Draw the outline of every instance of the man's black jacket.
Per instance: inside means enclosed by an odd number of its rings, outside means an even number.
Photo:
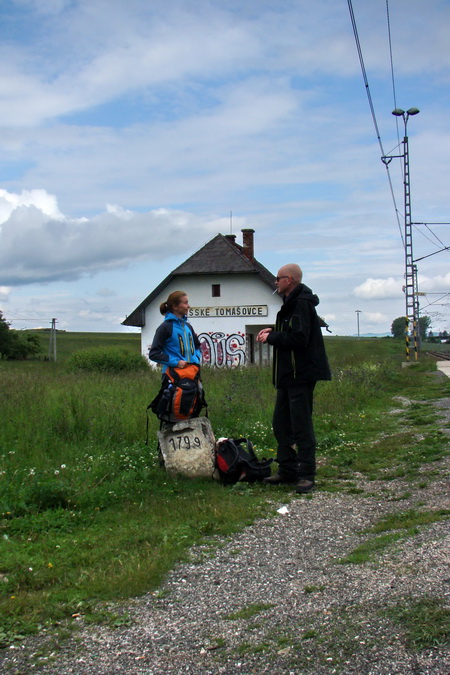
[[[278,388],[288,387],[320,380],[331,380],[331,375],[318,316],[315,307],[320,303],[318,298],[305,284],[299,284],[285,299],[284,303],[277,315],[275,329],[268,334],[267,342],[274,347],[273,370],[274,385]]]

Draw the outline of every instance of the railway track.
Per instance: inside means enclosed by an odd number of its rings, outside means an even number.
[[[450,361],[450,352],[432,351],[427,351],[426,354],[435,358],[438,360],[446,360]]]

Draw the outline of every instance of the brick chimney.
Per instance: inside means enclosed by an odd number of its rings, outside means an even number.
[[[225,237],[228,241],[234,245],[235,245],[236,241],[235,243],[236,235],[234,234],[226,234]]]
[[[242,229],[243,241],[243,253],[250,261],[254,262],[254,234],[255,230],[251,229]]]

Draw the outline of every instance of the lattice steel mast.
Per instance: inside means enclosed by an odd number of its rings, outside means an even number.
[[[406,309],[405,317],[406,321],[406,360],[410,361],[410,338],[413,337],[414,355],[416,360],[418,359],[419,343],[418,344],[419,312],[417,278],[417,268],[414,264],[411,211],[410,180],[409,155],[409,145],[407,131],[407,124],[409,117],[419,113],[418,108],[411,108],[406,111],[396,108],[391,114],[403,118],[404,124],[403,155],[382,156],[382,161],[387,165],[393,157],[403,157],[404,205],[404,238],[405,260],[405,282],[404,289],[405,293]]]

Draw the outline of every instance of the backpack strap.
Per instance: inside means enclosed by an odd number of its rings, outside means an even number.
[[[145,445],[148,446],[149,432],[149,418],[148,411],[151,407],[152,403],[147,406],[146,413],[146,432]]]
[[[245,438],[241,437],[242,438],[234,439],[236,444],[243,445],[248,454],[253,458],[256,458],[255,451],[254,453],[253,445],[250,440]]]
[[[162,396],[164,388],[164,385],[162,385],[158,393],[154,399],[149,403],[146,409],[146,434],[145,445],[148,445],[149,433],[149,415],[148,411],[151,409],[153,413],[157,414],[156,413],[156,409],[159,402]],[[160,430],[162,427],[162,420],[160,424]]]
[[[178,369],[174,367],[168,367],[165,372],[165,375],[171,383],[175,386],[177,386],[181,378],[180,374],[179,373],[179,369]]]

